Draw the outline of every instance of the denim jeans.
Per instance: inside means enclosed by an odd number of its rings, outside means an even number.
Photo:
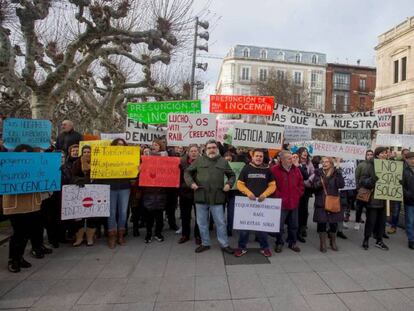
[[[223,205],[212,205],[196,203],[196,217],[200,232],[202,243],[205,247],[210,245],[209,227],[209,210],[213,218],[215,226],[216,226],[217,238],[222,248],[229,246],[226,225],[224,216]]]
[[[408,239],[409,240],[407,241],[414,242],[414,230],[413,225],[414,227],[414,205],[405,205],[405,218],[406,232]]]
[[[249,240],[249,235],[250,231],[246,230],[243,230],[239,231],[239,236],[238,247],[241,249],[245,249],[247,248],[247,244]],[[267,236],[267,232],[256,231],[255,234],[259,241],[261,249],[264,250],[264,249],[268,249],[269,247]]]
[[[125,229],[126,225],[128,205],[129,201],[130,189],[122,189],[118,190],[110,190],[110,215],[108,219],[108,230]]]
[[[283,237],[285,222],[287,223],[288,231],[288,235],[287,242],[289,246],[294,245],[295,245],[297,240],[298,220],[298,208],[290,210],[284,209],[281,210],[280,228],[280,232],[276,234],[276,245],[282,245],[284,244]]]
[[[400,212],[402,203],[400,202],[393,202],[393,207],[391,221],[391,226],[392,228],[396,228],[398,225]]]

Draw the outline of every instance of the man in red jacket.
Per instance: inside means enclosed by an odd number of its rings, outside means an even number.
[[[275,252],[280,253],[284,244],[283,239],[284,228],[285,222],[287,222],[288,230],[288,236],[287,241],[289,248],[296,252],[300,252],[300,248],[296,244],[298,224],[298,207],[300,199],[304,192],[304,184],[302,175],[298,167],[292,165],[292,152],[283,149],[279,154],[280,162],[271,169],[275,179],[277,189],[273,196],[282,199],[282,206],[280,224],[280,232],[276,234],[276,243]]]

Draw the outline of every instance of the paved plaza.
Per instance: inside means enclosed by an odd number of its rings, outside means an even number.
[[[382,251],[372,246],[368,252],[360,247],[363,232],[350,229],[344,230],[350,239],[338,241],[340,251],[323,254],[318,251],[318,240],[313,223],[306,244],[300,244],[303,252],[295,253],[285,247],[281,254],[274,254],[266,264],[225,265],[235,260],[225,261],[216,241],[211,250],[201,254],[194,254],[195,245],[193,241],[181,245],[177,244],[178,236],[171,231],[166,231],[166,242],[155,242],[145,245],[142,236],[137,238],[127,237],[127,246],[110,250],[101,238],[93,248],[84,246],[77,248],[65,246],[55,250],[53,254],[41,260],[25,256],[33,264],[32,268],[17,274],[8,273],[7,268],[8,244],[0,245],[0,310],[117,311],[135,310],[142,311],[265,311],[326,310],[332,311],[353,310],[357,311],[372,310],[414,311],[414,251],[407,249],[404,231],[400,230],[387,241],[391,251]],[[248,246],[258,248],[258,244],[251,242]],[[247,261],[247,257],[239,259],[241,264]],[[232,237],[232,246],[236,246],[236,239]]]

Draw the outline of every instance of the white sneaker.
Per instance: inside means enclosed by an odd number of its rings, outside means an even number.
[[[360,230],[360,223],[355,223],[354,228],[356,230]]]
[[[176,235],[177,233],[177,235],[182,233],[182,228],[180,227],[175,233]]]
[[[347,222],[343,222],[343,228],[348,229],[349,227]]]

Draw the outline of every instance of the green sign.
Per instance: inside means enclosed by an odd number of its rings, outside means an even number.
[[[399,182],[402,180],[403,166],[403,161],[395,161],[374,159],[374,163],[375,169],[375,173],[378,178],[378,180],[375,185],[374,199],[379,199],[397,201],[403,201],[403,191],[402,186]]]
[[[236,177],[236,181],[234,184],[232,189],[230,190],[235,190],[237,189],[236,185],[241,171],[245,165],[245,163],[243,162],[229,162],[229,164],[234,173],[235,173]],[[227,181],[227,177],[225,175],[224,179],[224,183],[228,182]]]
[[[140,122],[147,124],[167,124],[168,116],[169,113],[201,113],[201,100],[188,100],[186,101],[173,101],[157,102],[135,103],[128,103],[127,108],[128,118]]]

